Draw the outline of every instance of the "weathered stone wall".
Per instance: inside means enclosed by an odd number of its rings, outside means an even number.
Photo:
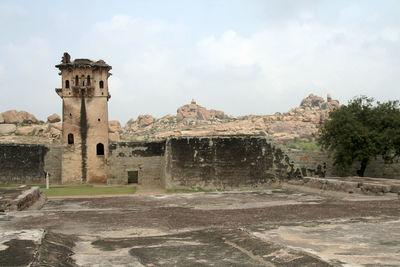
[[[360,167],[360,162],[355,162],[352,166],[349,171],[346,172],[333,165],[333,159],[327,152],[321,151],[312,151],[292,149],[282,147],[282,149],[288,156],[296,168],[301,168],[303,176],[318,177],[335,177],[358,176],[357,171]],[[367,177],[400,179],[400,162],[386,163],[380,157],[371,161],[367,167],[364,176]]]
[[[0,144],[0,184],[39,184],[45,182],[45,174],[47,171],[50,175],[50,184],[57,184],[61,183],[61,167],[62,147],[58,145],[18,144]]]
[[[290,161],[296,169],[300,169],[302,176],[315,177],[322,177],[331,176],[332,168],[332,161],[325,152],[321,151],[312,151],[304,150],[292,149],[281,147],[285,154],[289,157]]]
[[[23,144],[0,144],[0,183],[5,184],[13,184],[36,183],[42,183],[45,178],[45,173],[44,169],[46,152],[49,150],[45,145]]]
[[[44,163],[44,171],[49,173],[50,177],[50,184],[61,184],[61,170],[62,150],[62,146],[60,145],[51,145],[46,147],[49,149],[45,156]]]
[[[385,163],[382,158],[378,158],[371,161],[368,165],[365,171],[364,176],[366,177],[387,178],[400,179],[400,162],[389,163]],[[360,162],[355,162],[347,173],[343,171],[334,166],[332,168],[332,176],[358,176],[357,172],[360,168]]]
[[[159,185],[165,188],[184,188],[194,186],[221,188],[236,187],[243,186],[247,187],[295,177],[314,177],[355,176],[359,166],[356,162],[348,173],[343,173],[333,166],[331,158],[323,151],[311,151],[291,149],[278,145],[261,137],[247,136],[233,136],[228,137],[198,137],[174,138],[159,142],[119,142],[110,144],[107,165],[108,184],[128,184],[128,171],[138,171],[138,183],[142,185]],[[61,184],[61,166],[63,147],[58,145],[0,144],[0,183],[7,184],[45,183],[45,172],[50,172],[50,184]],[[366,170],[365,176],[383,178],[400,178],[400,163],[386,164],[379,158],[370,163]]]
[[[156,185],[160,186],[161,182],[161,171],[162,161],[164,158],[165,142],[153,142],[149,143],[143,142],[121,142],[117,143],[112,143],[109,145],[108,170],[108,184],[128,184],[128,171],[138,171],[138,184],[143,185]]]
[[[166,145],[164,173],[164,181],[162,181],[166,188],[184,188],[196,186],[207,188],[252,187],[284,179],[291,179],[297,177],[301,177],[301,170],[294,165],[289,158],[283,151],[272,144],[262,137],[248,136],[230,136],[224,137],[192,137],[172,138],[168,139]],[[317,170],[313,170],[315,174]]]

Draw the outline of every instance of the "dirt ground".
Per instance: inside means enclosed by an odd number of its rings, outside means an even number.
[[[316,191],[303,190],[299,187],[251,192],[237,192],[158,195],[136,195],[124,197],[49,199],[41,210],[1,213],[0,218],[0,266],[107,266],[400,266],[400,202],[396,195],[372,196],[321,193]]]

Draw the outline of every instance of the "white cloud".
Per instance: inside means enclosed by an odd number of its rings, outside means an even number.
[[[293,107],[310,92],[324,95],[329,92],[343,100],[361,94],[365,94],[376,97],[381,97],[382,87],[389,91],[395,92],[399,79],[392,69],[400,70],[400,62],[395,63],[390,59],[394,57],[398,58],[400,51],[390,44],[396,41],[399,46],[396,29],[373,32],[363,31],[356,27],[342,28],[327,26],[315,23],[302,23],[295,21],[278,27],[267,28],[248,37],[243,37],[232,31],[227,31],[219,37],[207,37],[200,41],[198,47],[206,69],[216,70],[224,66],[226,74],[230,79],[223,84],[227,87],[233,89],[230,93],[241,96],[236,90],[247,90],[246,84],[254,86],[250,92],[253,96],[247,98],[250,103],[243,103],[247,110],[252,110],[256,113],[267,113],[276,110],[282,111],[288,108],[284,103],[290,103]],[[243,88],[237,88],[237,71],[231,66],[242,67],[250,65],[259,67],[258,79],[249,79],[242,84]],[[236,106],[225,103],[229,108],[228,112],[235,113],[242,110]],[[252,106],[252,100],[256,103],[263,99],[266,105]],[[398,93],[389,97],[399,97]],[[245,69],[241,69],[240,73],[245,73]],[[221,76],[214,79],[226,79]],[[229,99],[234,97],[225,96]]]
[[[393,43],[398,44],[398,28],[385,28],[379,31],[367,31],[358,27],[349,27],[329,26],[312,21],[312,14],[303,14],[308,18],[304,21],[288,21],[284,24],[266,27],[246,37],[233,30],[228,30],[219,35],[211,35],[182,44],[189,30],[182,26],[160,21],[148,21],[123,15],[115,16],[111,20],[97,24],[93,39],[103,38],[105,42],[93,43],[92,49],[104,54],[116,61],[110,62],[114,67],[114,78],[120,82],[115,93],[110,89],[113,97],[110,103],[110,114],[125,121],[142,113],[149,113],[159,117],[168,113],[174,113],[176,108],[194,98],[201,104],[211,108],[222,109],[229,114],[240,115],[249,113],[264,114],[287,110],[298,105],[302,98],[312,92],[323,96],[330,93],[344,102],[356,95],[365,94],[379,98],[383,89],[394,92],[398,78],[395,70],[399,70],[400,63],[390,59],[399,56],[399,52],[394,48]]]
[[[193,97],[199,104],[210,108],[221,109],[231,115],[258,114],[267,114],[286,110],[299,104],[302,98],[312,92],[324,96],[329,93],[343,102],[352,97],[361,94],[388,99],[400,98],[398,90],[400,67],[400,53],[398,49],[400,40],[400,28],[388,25],[377,26],[372,30],[361,23],[328,25],[316,20],[317,14],[304,10],[292,20],[285,19],[281,21],[262,25],[256,30],[248,30],[246,34],[232,28],[218,34],[210,29],[205,29],[206,34],[200,35],[188,26],[157,19],[144,19],[121,14],[87,26],[81,38],[76,37],[73,44],[63,42],[73,59],[81,57],[96,60],[102,58],[113,67],[110,82],[110,119],[119,119],[123,124],[130,118],[145,113],[160,117],[168,113],[175,113],[177,107],[189,102]],[[51,39],[32,37],[23,42],[9,41],[0,43],[0,84],[1,96],[13,91],[9,97],[0,99],[2,108],[31,109],[41,118],[61,110],[61,101],[52,89],[61,83],[55,66]],[[358,20],[362,22],[363,16],[357,8],[353,7],[338,15],[338,21],[350,20],[354,8]]]
[[[133,18],[130,16],[122,14],[113,16],[109,21],[100,22],[96,24],[96,29],[100,32],[108,34],[111,32],[115,33],[116,32],[132,33],[137,32],[143,33],[147,35],[152,35],[156,34],[170,31],[183,30],[184,27],[161,20],[146,20],[139,18]]]
[[[207,37],[201,40],[198,44],[198,52],[200,53],[200,57],[204,63],[213,66],[219,65],[226,66],[247,66],[255,64],[255,57],[254,52],[253,43],[251,39],[239,36],[236,32],[232,30],[228,30],[222,34],[220,38],[218,39],[213,36]]]
[[[14,109],[25,110],[33,113],[40,119],[44,119],[53,112],[60,112],[61,108],[61,103],[58,96],[55,94],[54,89],[59,83],[48,41],[45,39],[36,37],[28,39],[25,43],[17,43],[9,42],[0,48],[0,65],[7,66],[1,73],[2,76],[0,86],[1,95],[6,96],[1,98],[1,105],[2,111],[10,109]]]
[[[181,92],[185,80],[183,72],[185,67],[186,59],[182,58],[184,51],[177,48],[182,44],[178,39],[182,37],[186,30],[184,26],[159,20],[146,20],[125,15],[117,15],[108,20],[96,24],[92,31],[81,42],[86,44],[82,49],[81,54],[91,54],[94,59],[104,57],[107,63],[113,65],[113,75],[110,79],[110,92],[112,96],[110,103],[110,119],[119,119],[124,123],[130,118],[143,113],[149,113],[160,117],[168,112],[174,113],[177,106],[185,102]],[[173,107],[168,110],[160,107]]]

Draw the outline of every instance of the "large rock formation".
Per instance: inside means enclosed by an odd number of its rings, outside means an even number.
[[[321,104],[325,102],[323,98],[321,97],[315,96],[315,95],[311,93],[308,97],[304,98],[301,102],[300,107],[308,107],[306,106],[313,107],[320,107]]]
[[[60,116],[55,113],[47,117],[47,122],[52,123],[56,123],[61,121],[61,120]]]
[[[208,110],[204,107],[197,105],[195,101],[178,108],[176,116],[168,115],[160,119],[154,120],[151,124],[147,124],[142,126],[138,123],[139,118],[135,121],[132,119],[126,124],[121,135],[128,140],[156,140],[165,138],[171,136],[199,136],[222,135],[253,134],[269,135],[282,142],[292,140],[297,137],[306,140],[310,140],[317,131],[317,127],[320,121],[326,119],[330,111],[339,107],[339,101],[333,100],[329,94],[326,100],[313,94],[311,94],[300,102],[300,106],[292,109],[282,114],[278,113],[271,115],[263,115],[259,116],[251,115],[236,117],[227,116],[223,111]]]
[[[155,121],[155,118],[153,116],[149,115],[145,114],[147,115],[139,115],[136,121],[138,126],[140,127],[144,127],[149,125]]]
[[[129,140],[146,141],[164,139],[171,136],[202,136],[225,135],[240,135],[244,134],[257,135],[269,135],[282,142],[293,140],[297,137],[301,140],[312,140],[320,121],[328,118],[329,112],[339,107],[339,102],[328,95],[326,100],[313,94],[311,94],[302,100],[299,107],[293,108],[284,113],[276,113],[272,115],[251,115],[236,117],[228,116],[223,111],[209,110],[199,105],[194,101],[178,108],[176,116],[170,115],[157,119],[150,115],[140,115],[136,119],[130,119],[122,129],[119,121],[109,121],[109,141]],[[47,123],[33,124],[38,121],[34,116],[26,112],[19,112],[12,110],[0,114],[0,125],[7,125],[0,129],[3,136],[20,137],[39,137],[52,142],[59,142],[61,136],[62,122],[57,122],[59,117],[55,114],[48,117]],[[24,138],[24,142],[30,142]]]
[[[339,101],[337,100],[332,100],[332,98],[330,94],[327,95],[327,99],[326,101],[321,97],[317,96],[313,94],[311,94],[306,98],[304,98],[301,102],[300,107],[309,107],[313,108],[314,107],[318,107],[324,110],[326,109],[331,110],[332,110],[339,107]]]
[[[16,126],[13,124],[0,124],[0,135],[6,135],[14,133],[16,130]]]
[[[109,140],[113,142],[121,141],[120,140],[120,134],[122,131],[121,125],[119,121],[115,120],[111,120],[113,121],[109,121]]]
[[[2,123],[0,120],[0,123],[14,124],[23,123],[31,124],[35,124],[39,123],[35,116],[25,111],[8,110],[8,111],[1,113],[1,117],[3,118]]]
[[[212,110],[207,110],[207,109],[201,106],[196,104],[196,103],[193,99],[190,104],[184,105],[178,108],[177,112],[176,119],[180,121],[186,118],[202,120],[206,120],[214,118],[223,119],[227,116],[221,111],[210,109]]]
[[[18,118],[24,123],[32,124],[36,124],[39,123],[39,120],[33,115],[25,111],[19,111],[18,114]]]
[[[4,123],[9,124],[16,124],[21,122],[18,116],[18,112],[15,110],[9,110],[5,112],[4,112],[1,114],[4,120],[3,124]]]
[[[53,118],[47,122],[39,121],[34,115],[24,111],[9,110],[0,114],[2,120],[0,120],[0,143],[49,143],[60,142],[62,127],[62,122],[55,122],[60,118],[55,113],[47,118]]]

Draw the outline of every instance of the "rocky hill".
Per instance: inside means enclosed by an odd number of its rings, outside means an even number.
[[[0,142],[15,143],[55,143],[59,142],[61,136],[62,126],[60,117],[56,114],[53,114],[48,117],[46,122],[40,121],[33,115],[25,111],[10,110],[0,114]]]
[[[123,128],[119,121],[109,121],[109,136],[111,141],[147,141],[164,139],[170,136],[198,136],[250,134],[255,135],[268,135],[281,142],[286,142],[298,138],[311,142],[316,131],[319,122],[327,118],[329,112],[339,107],[339,102],[328,95],[326,99],[312,94],[302,100],[299,107],[294,108],[284,113],[276,113],[272,115],[251,115],[235,117],[227,115],[223,111],[209,110],[197,104],[194,100],[189,104],[178,107],[176,115],[167,115],[161,118],[157,119],[150,115],[140,115],[136,120],[131,118]],[[56,114],[49,116],[46,122],[38,121],[35,116],[25,111],[10,110],[0,114],[0,142],[47,143],[59,142],[61,135],[61,118]]]
[[[170,136],[199,136],[222,135],[252,134],[269,135],[282,142],[292,140],[296,137],[310,139],[316,133],[319,122],[327,118],[330,111],[339,107],[339,102],[328,95],[326,99],[311,94],[302,100],[299,107],[292,109],[285,113],[276,113],[272,115],[251,115],[235,117],[227,115],[224,112],[215,110],[209,110],[199,105],[194,101],[177,109],[177,115],[168,115],[158,119],[154,118],[150,115],[140,115],[136,120],[130,119],[123,129],[119,130],[121,138],[125,140],[156,140],[163,139]]]

